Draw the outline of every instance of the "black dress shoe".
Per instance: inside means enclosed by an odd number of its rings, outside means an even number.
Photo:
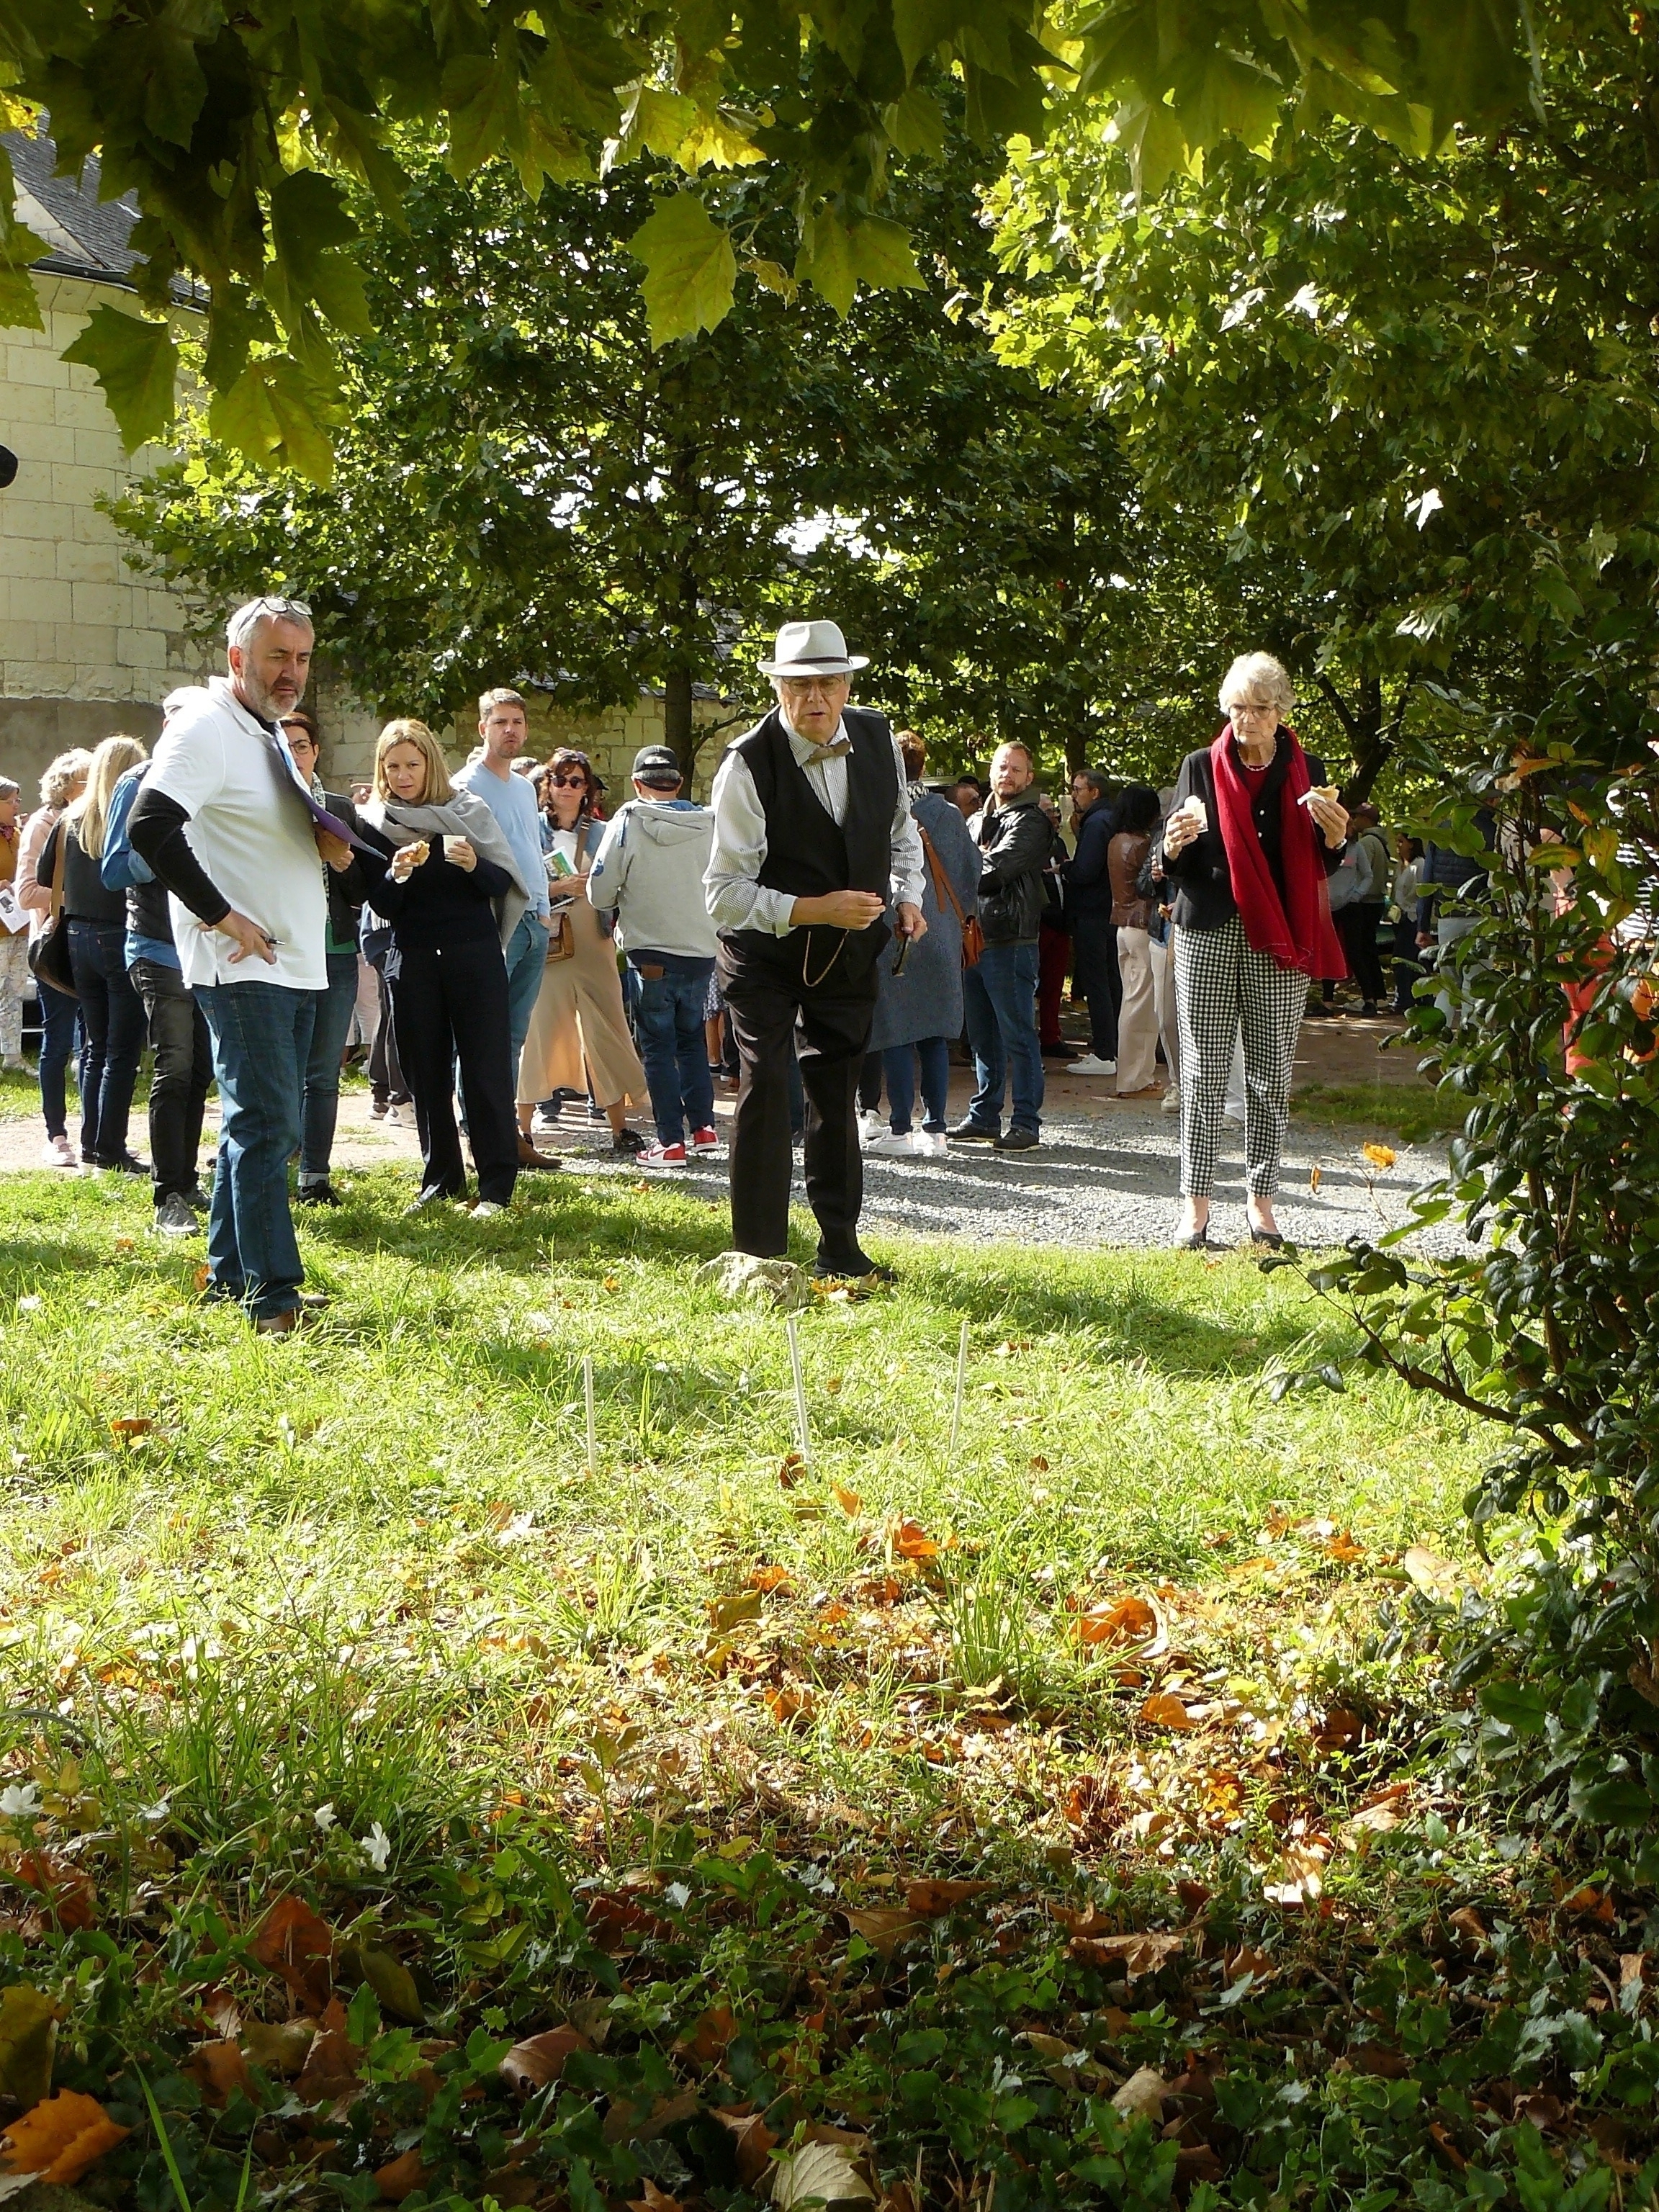
[[[1037,1148],[1041,1143],[1038,1132],[1014,1125],[997,1141],[994,1149],[1003,1152],[1018,1152]]]
[[[1189,1234],[1177,1234],[1172,1241],[1174,1249],[1206,1250],[1210,1249],[1207,1221],[1205,1225]]]
[[[328,1182],[309,1184],[301,1184],[296,1194],[296,1201],[300,1206],[336,1207],[344,1203],[341,1195]]]
[[[1275,1231],[1269,1231],[1251,1225],[1249,1231],[1252,1246],[1273,1249],[1282,1249],[1285,1241],[1283,1234]]]
[[[971,1143],[994,1146],[1000,1140],[999,1129],[977,1123],[969,1119],[965,1119],[947,1131],[948,1139],[954,1143]]]

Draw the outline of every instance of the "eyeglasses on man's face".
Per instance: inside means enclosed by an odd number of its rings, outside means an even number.
[[[836,697],[848,688],[847,677],[842,676],[823,678],[781,678],[782,692],[791,702],[803,702],[814,698],[826,702]]]

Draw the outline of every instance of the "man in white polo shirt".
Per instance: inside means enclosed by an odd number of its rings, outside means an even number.
[[[209,1224],[210,1295],[241,1302],[262,1334],[288,1334],[301,1319],[303,1273],[289,1205],[288,1163],[301,1138],[301,1073],[308,1055],[315,994],[326,987],[325,890],[319,856],[337,868],[349,865],[349,848],[315,827],[277,727],[304,695],[313,643],[310,611],[297,600],[266,597],[239,608],[227,624],[228,676],[178,694],[130,821],[131,842],[171,895],[171,915],[184,976],[207,1021],[222,1102],[222,1127]]]

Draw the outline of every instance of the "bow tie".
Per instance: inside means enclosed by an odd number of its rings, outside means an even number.
[[[843,737],[829,743],[813,746],[807,757],[806,765],[811,765],[848,756],[853,750],[850,739]]]

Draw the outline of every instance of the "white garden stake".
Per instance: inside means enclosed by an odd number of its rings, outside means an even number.
[[[583,1380],[586,1416],[586,1472],[591,1478],[597,1474],[597,1455],[593,1360],[591,1352],[583,1356]]]
[[[969,1341],[969,1323],[965,1316],[961,1325],[955,1382],[954,1399],[949,1449],[949,1457],[954,1462],[958,1442],[964,1395]]]
[[[791,1315],[787,1317],[787,1329],[790,1354],[795,1401],[799,1451],[803,1463],[810,1462],[808,1419],[803,1374],[795,1316]]]

